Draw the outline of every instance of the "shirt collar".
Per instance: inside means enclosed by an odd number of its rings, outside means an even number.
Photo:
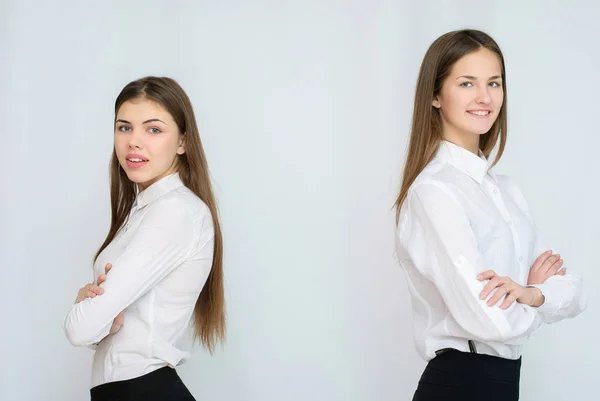
[[[479,149],[479,157],[466,149],[446,140],[442,140],[435,157],[436,158],[453,166],[476,181],[481,184],[486,174],[489,172],[491,177],[495,179],[495,177],[491,171],[489,171],[490,167],[486,158]]]
[[[157,199],[163,195],[176,189],[184,185],[178,173],[176,172],[160,179],[141,192],[138,192],[133,207],[138,209],[143,207]]]

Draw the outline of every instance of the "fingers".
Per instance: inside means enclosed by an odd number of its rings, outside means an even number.
[[[484,299],[488,297],[492,290],[502,284],[503,278],[497,276],[495,272],[489,271],[481,274],[476,277],[484,277],[479,280],[485,280],[485,276],[486,277],[491,277],[488,282],[484,287],[480,294],[480,299]]]
[[[517,300],[517,296],[515,291],[513,290],[507,295],[505,299],[500,306],[500,308],[505,310],[506,309]]]
[[[499,300],[514,289],[514,287],[511,282],[505,281],[503,281],[494,294],[487,302],[488,307],[489,306],[493,306],[497,304]]]
[[[559,270],[555,275],[565,276],[566,272],[567,269],[565,268],[563,268]]]
[[[505,298],[500,306],[501,309],[506,309],[517,300],[518,296],[516,292],[518,287],[510,278],[497,276],[495,272],[491,270],[478,274],[477,278],[481,280],[489,279],[488,283],[484,287],[480,294],[480,299],[484,299],[488,297],[491,292],[496,289],[492,297],[487,301],[487,306],[495,306],[501,298],[505,296]]]
[[[535,261],[532,267],[531,266],[531,270],[536,270],[540,269],[540,268],[548,258],[552,256],[552,250],[548,250],[538,256]]]
[[[99,276],[97,280],[97,285],[99,285],[106,280],[107,275],[110,270],[111,270],[112,266],[112,264],[111,263],[107,263],[105,267],[105,273]]]
[[[487,270],[477,275],[477,279],[481,281],[488,279],[490,279],[498,275],[492,270]]]
[[[104,293],[104,289],[98,286],[98,285],[89,284],[84,287],[87,291],[86,296],[90,298],[94,298],[96,295],[100,295]]]
[[[540,268],[540,271],[547,275],[554,275],[555,271],[551,273],[550,271],[554,264],[558,262],[560,259],[560,254],[555,254],[547,258]]]
[[[558,272],[558,270],[562,267],[564,263],[562,259],[561,260],[560,255],[558,255],[559,257],[557,261],[550,267],[546,274],[549,276],[554,275]]]
[[[78,303],[82,301],[87,298],[93,298],[104,293],[104,289],[92,283],[87,283],[86,285],[79,290],[75,303]]]

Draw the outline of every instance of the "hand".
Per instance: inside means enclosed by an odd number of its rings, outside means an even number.
[[[92,284],[94,283],[89,283],[80,289],[76,298],[75,303],[76,304],[82,301],[87,298],[94,298],[95,296],[103,294],[104,290],[100,287],[97,285]]]
[[[105,281],[108,273],[112,269],[112,264],[107,263],[105,267],[105,273],[99,276],[96,284],[89,283],[79,290],[75,303],[78,303],[82,301],[87,298],[93,298],[104,293],[104,289],[102,287],[98,286]],[[124,311],[121,311],[113,321],[109,334],[114,334],[120,329],[124,322]]]
[[[480,294],[480,299],[486,299],[493,289],[497,288],[496,293],[486,302],[490,306],[494,306],[504,296],[506,297],[499,308],[506,309],[516,301],[523,304],[536,307],[542,305],[544,301],[544,297],[541,291],[534,287],[524,287],[516,283],[508,277],[500,277],[492,270],[488,270],[478,275],[477,279],[481,281],[485,280],[489,280]]]
[[[115,333],[120,329],[124,322],[124,311],[121,311],[113,321],[113,323],[110,329],[109,334],[113,334]],[[100,275],[97,280],[97,285],[99,285],[106,280],[107,275],[111,268],[112,268],[112,264],[108,263],[107,263],[105,267],[105,274]]]
[[[529,285],[542,284],[550,277],[554,275],[560,275],[564,276],[566,272],[566,269],[560,269],[563,265],[563,261],[560,257],[560,254],[552,254],[551,249],[539,255],[530,270],[527,283]]]
[[[111,269],[112,268],[112,264],[111,263],[107,263],[105,266],[105,273],[99,276],[97,280],[97,284],[98,286],[103,282],[105,281],[108,273]]]
[[[115,333],[120,329],[124,322],[124,311],[121,311],[113,321],[113,323],[109,332],[109,334],[113,334]]]
[[[90,283],[87,284],[79,290],[78,294],[76,298],[75,304],[80,302],[87,298],[93,298],[98,295],[104,294],[104,289],[99,286],[102,282],[106,280],[106,275],[112,266],[109,262],[105,267],[105,274],[101,275],[98,279],[96,284]]]

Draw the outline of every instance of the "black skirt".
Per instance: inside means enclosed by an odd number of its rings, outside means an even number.
[[[91,398],[92,401],[169,401],[195,401],[195,399],[181,380],[175,370],[167,366],[154,371],[143,376],[127,380],[106,383],[95,387],[90,390]]]
[[[461,352],[456,350],[449,350],[430,360],[423,373],[412,401],[517,401],[519,397],[521,358],[513,360],[482,354]]]

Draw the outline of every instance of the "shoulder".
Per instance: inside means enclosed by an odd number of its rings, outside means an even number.
[[[406,198],[401,209],[398,224],[398,230],[403,231],[406,225],[411,225],[411,221],[419,220],[425,216],[457,215],[461,215],[463,207],[460,201],[459,190],[451,176],[454,174],[453,168],[445,163],[430,163],[417,177],[407,192]]]
[[[412,202],[416,200],[427,203],[434,202],[441,202],[451,200],[458,202],[457,189],[456,183],[458,178],[460,178],[460,174],[449,164],[434,160],[434,161],[427,165],[423,171],[419,174],[407,192],[407,201]]]
[[[206,219],[212,215],[207,205],[195,194],[188,187],[182,186],[162,196],[148,206],[147,217],[148,219],[161,222],[166,225],[184,227],[196,227],[203,224],[204,220],[210,220],[212,226],[212,219]]]

